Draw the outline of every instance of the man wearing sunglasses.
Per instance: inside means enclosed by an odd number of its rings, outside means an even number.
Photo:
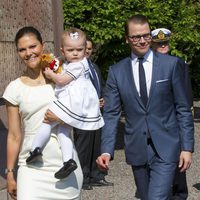
[[[151,32],[152,36],[152,41],[151,45],[152,49],[160,53],[164,54],[168,54],[170,50],[169,42],[170,40],[171,35],[171,31],[169,29],[163,28],[159,28],[157,29],[156,29]],[[171,200],[186,200],[188,196],[188,191],[186,177],[186,172],[180,172],[180,170],[181,169],[177,168],[173,185],[172,190],[172,195]],[[191,107],[193,106],[193,100],[192,89],[190,79],[188,75],[188,66],[186,63],[183,68],[183,72],[185,80],[185,86],[186,90],[188,93],[188,95]]]

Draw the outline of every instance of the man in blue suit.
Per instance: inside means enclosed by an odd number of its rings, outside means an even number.
[[[167,200],[169,196],[177,164],[177,163],[183,172],[191,166],[192,154],[194,147],[194,128],[191,110],[186,92],[184,86],[184,78],[181,71],[182,63],[177,57],[156,53],[150,49],[151,39],[151,34],[149,24],[147,18],[142,15],[134,15],[128,19],[125,28],[126,41],[129,45],[131,49],[131,57],[127,57],[116,64],[110,67],[107,80],[104,99],[105,99],[104,115],[105,125],[102,130],[101,156],[97,157],[97,163],[102,170],[108,170],[110,161],[114,156],[114,150],[117,132],[118,122],[121,114],[122,106],[125,114],[125,131],[124,136],[126,160],[132,167],[135,180],[140,196],[142,200]]]

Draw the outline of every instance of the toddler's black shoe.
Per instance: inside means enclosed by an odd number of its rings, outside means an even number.
[[[68,160],[70,161],[64,162],[64,166],[58,171],[55,173],[55,178],[60,179],[61,179],[65,178],[77,168],[77,166],[76,162],[72,159]]]
[[[30,156],[26,159],[26,163],[29,164],[33,162],[40,156],[42,156],[42,153],[40,148],[38,147],[36,147],[31,153],[30,151]]]

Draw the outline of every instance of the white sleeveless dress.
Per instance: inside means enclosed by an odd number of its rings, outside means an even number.
[[[98,130],[104,125],[104,121],[100,111],[100,107],[99,100],[97,93],[90,79],[89,66],[88,62],[85,57],[82,61],[68,64],[64,63],[63,68],[63,73],[67,73],[75,79],[65,86],[59,87],[58,85],[55,90],[59,100],[54,101],[49,107],[49,109],[67,124],[71,125],[73,127],[84,130]]]
[[[82,172],[75,148],[73,151],[73,158],[79,167],[66,178],[62,180],[55,179],[54,175],[63,165],[61,150],[56,135],[56,128],[52,130],[51,136],[44,148],[42,159],[35,163],[29,166],[26,165],[26,160],[31,149],[32,141],[44,118],[44,115],[50,103],[56,99],[54,89],[50,84],[35,87],[26,85],[18,78],[10,83],[7,87],[3,95],[4,99],[13,104],[19,106],[19,110],[22,120],[24,132],[24,139],[20,151],[18,163],[19,167],[17,175],[17,200],[46,200],[44,199],[52,200],[77,200],[81,199],[80,194],[83,178]]]

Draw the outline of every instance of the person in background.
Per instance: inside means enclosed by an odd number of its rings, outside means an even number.
[[[163,28],[159,28],[152,31],[152,43],[151,45],[153,50],[154,50],[160,53],[167,54],[169,53],[170,49],[170,42],[171,32],[169,29]],[[178,166],[177,168],[174,181],[173,184],[172,191],[172,195],[171,200],[186,200],[188,196],[188,190],[186,176],[186,172],[180,172],[180,170]],[[185,87],[188,94],[189,102],[192,109],[193,106],[193,99],[191,83],[189,76],[188,68],[188,64],[187,66],[186,62],[182,69],[183,70],[183,74],[185,81]]]
[[[168,53],[170,49],[169,46],[169,42],[171,34],[171,31],[169,29],[163,28],[157,28],[159,29],[154,29],[156,30],[151,31],[152,37],[152,41],[151,45],[152,49],[160,53],[166,54]]]
[[[44,46],[40,32],[32,26],[27,26],[20,29],[15,36],[15,42],[18,55],[25,65],[26,68],[23,74],[15,80],[10,82],[6,88],[3,97],[6,102],[8,121],[7,154],[7,167],[6,171],[7,177],[7,190],[13,200],[39,200],[43,199],[54,200],[81,200],[81,195],[80,194],[82,185],[83,177],[81,168],[75,148],[73,146],[73,155],[78,167],[65,179],[59,180],[54,177],[54,173],[59,170],[63,163],[60,148],[56,134],[57,130],[56,127],[51,130],[51,135],[43,150],[43,160],[36,162],[31,165],[27,165],[26,160],[29,155],[28,153],[30,150],[33,139],[45,116],[45,122],[53,121],[61,123],[61,120],[51,113],[47,111],[49,103],[56,100],[54,89],[52,83],[45,78],[41,64],[42,54],[43,56]],[[17,184],[14,177],[15,165],[18,159]],[[23,132],[21,129],[23,126]]]
[[[87,190],[91,190],[94,186],[111,186],[114,184],[110,182],[109,182],[104,178],[107,174],[106,172],[102,172],[98,167],[96,162],[96,158],[100,155],[101,131],[101,129],[100,129],[93,131],[86,131],[74,128],[74,140],[83,172],[84,177],[83,184],[83,189]],[[102,96],[104,83],[99,67],[91,61],[91,57],[93,50],[93,43],[91,38],[87,36],[86,41],[86,56],[90,65],[90,78],[96,89],[99,99],[101,111],[103,111],[104,104],[104,100]]]
[[[151,41],[152,37],[148,20],[144,15],[137,14],[128,19],[125,26],[125,33],[126,41],[129,45],[131,49],[131,55],[110,67],[107,80],[104,98],[105,102],[103,117],[106,125],[102,128],[101,155],[97,159],[97,163],[102,170],[108,170],[110,160],[114,159],[114,154],[118,123],[122,110],[122,106],[125,116],[125,131],[124,135],[126,160],[132,167],[136,185],[140,196],[142,200],[167,200],[170,194],[175,172],[178,164],[181,171],[185,171],[190,167],[192,160],[192,153],[194,150],[194,127],[192,114],[185,89],[181,70],[182,64],[178,58],[166,54],[162,54],[155,52],[150,49]]]

